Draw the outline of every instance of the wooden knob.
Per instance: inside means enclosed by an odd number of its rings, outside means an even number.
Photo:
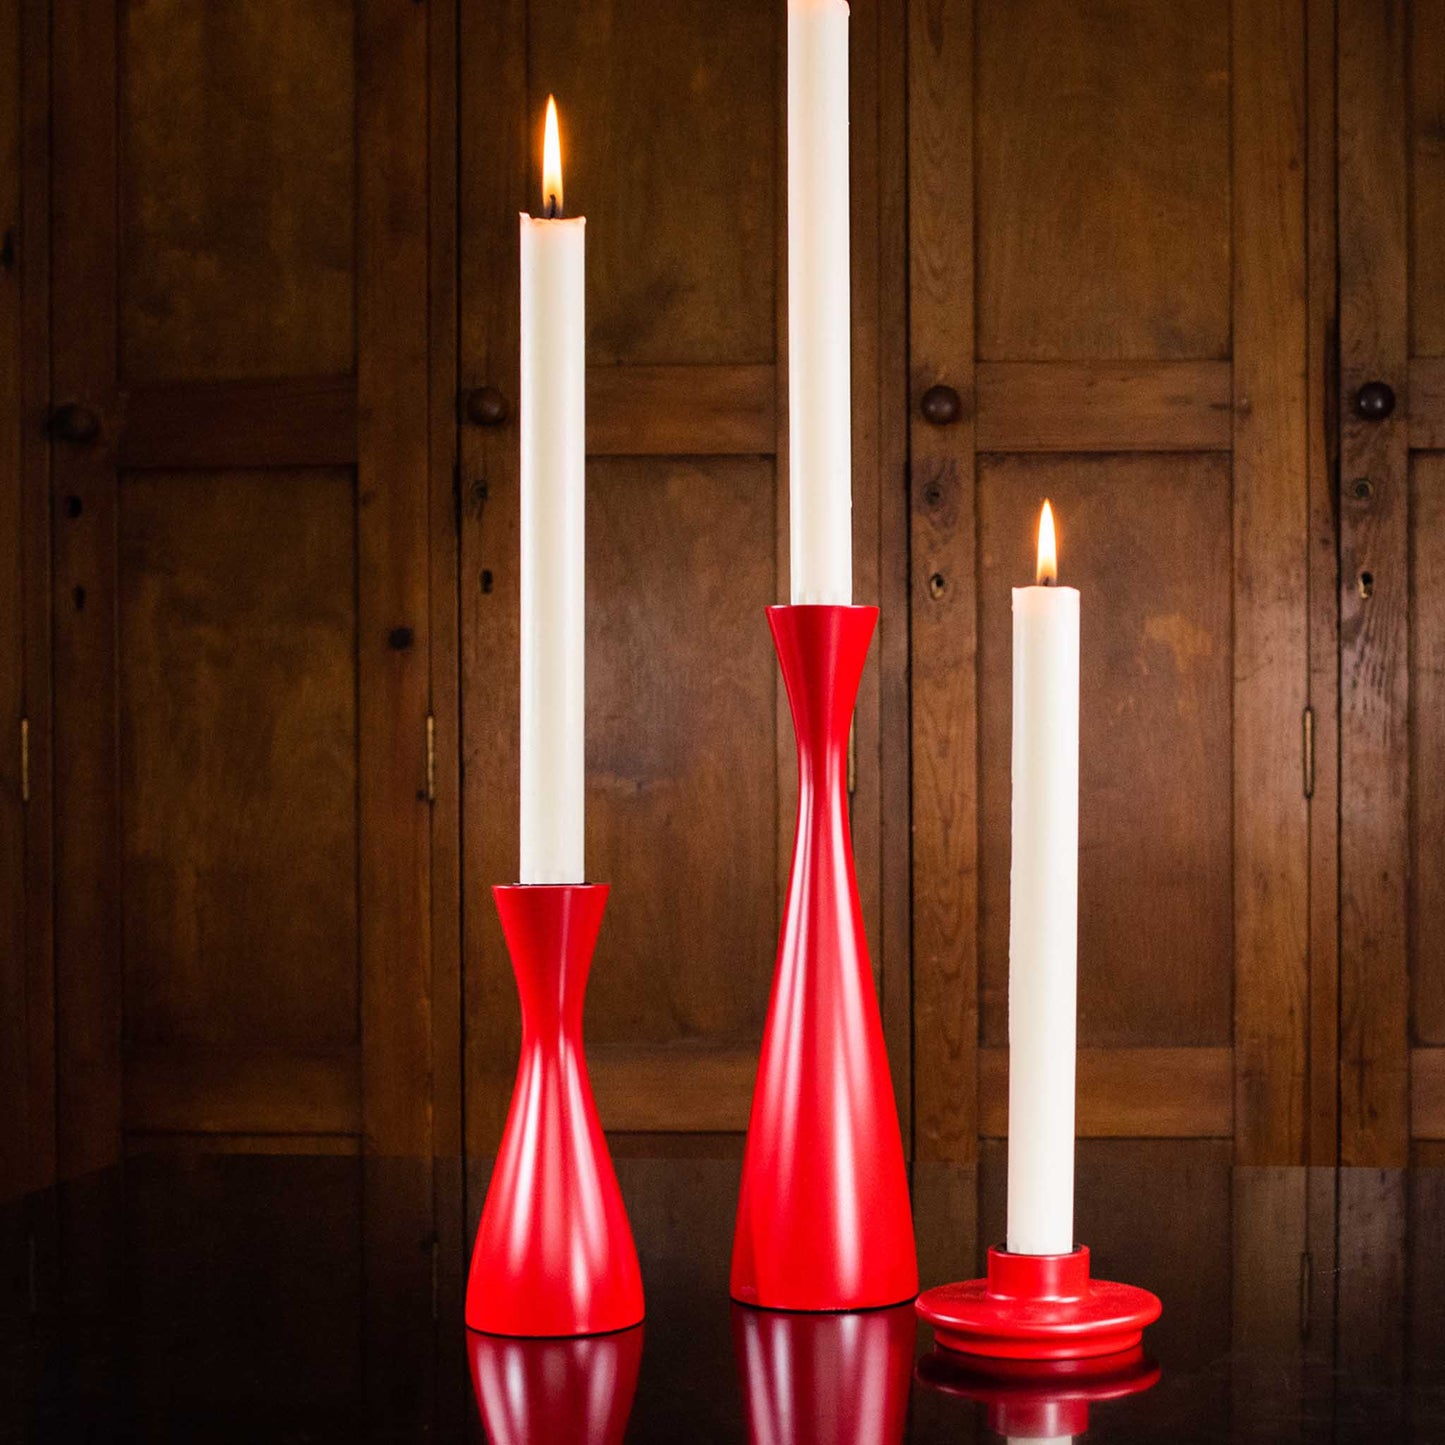
[[[923,394],[920,405],[922,414],[926,420],[932,424],[940,426],[951,424],[957,420],[961,411],[961,403],[959,395],[955,389],[945,384],[934,384]]]
[[[466,421],[477,426],[495,426],[505,421],[509,414],[509,407],[506,399],[499,389],[491,385],[486,385],[468,390],[464,395],[463,414]]]
[[[1395,393],[1390,385],[1382,381],[1370,381],[1361,386],[1355,397],[1355,410],[1362,419],[1374,422],[1382,421],[1391,415],[1395,408],[1396,400]]]
[[[94,410],[79,403],[67,402],[53,408],[48,419],[48,432],[53,439],[74,444],[87,444],[95,441],[101,433],[101,420]]]

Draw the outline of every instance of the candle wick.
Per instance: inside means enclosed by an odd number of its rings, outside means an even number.
[[[549,193],[547,203],[546,218],[551,219],[556,219],[559,215],[559,208],[555,193]]]

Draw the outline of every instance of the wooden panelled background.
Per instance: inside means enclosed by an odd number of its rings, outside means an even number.
[[[220,9],[190,0],[0,0],[0,1089],[0,1169],[17,1190],[135,1154],[330,1151],[359,1220],[401,1219],[420,1278],[434,1231],[458,1230],[465,1161],[475,1210],[505,1114],[517,1039],[515,996],[488,889],[516,873],[517,214],[537,197],[542,101],[561,101],[569,209],[588,215],[588,863],[614,890],[593,977],[587,1028],[600,1106],[619,1153],[738,1153],[764,1013],[792,826],[794,745],[762,610],[787,595],[784,4],[575,6],[558,0],[266,0]],[[852,23],[853,422],[857,599],[883,608],[857,718],[853,806],[861,888],[903,1123],[923,1188],[953,1189],[947,1169],[980,1163],[986,1217],[1006,1124],[1010,587],[1030,578],[1034,517],[1046,494],[1059,509],[1063,575],[1085,593],[1079,1108],[1082,1168],[1403,1162],[1437,1155],[1445,1136],[1445,934],[1441,930],[1445,522],[1444,4],[1351,0],[855,0]],[[373,1155],[416,1159],[406,1208],[363,1208]],[[1279,1206],[1303,1230],[1305,1193]]]

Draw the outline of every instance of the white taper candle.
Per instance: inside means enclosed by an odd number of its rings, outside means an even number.
[[[848,6],[845,0],[788,0],[788,280],[789,440],[791,596],[792,603],[852,603],[851,486]]]
[[[548,216],[520,218],[521,337],[520,652],[520,882],[530,885],[584,882],[585,304],[585,218],[561,219],[561,176],[554,107],[549,97],[544,187]]]
[[[1073,1251],[1073,1202],[1076,1030],[1080,633],[1079,592],[1072,588],[1038,585],[1013,590],[1012,841],[1009,976],[1009,1074],[1007,1250],[1023,1254],[1059,1254]],[[1053,516],[1046,502],[1040,530],[1040,582],[1053,581]]]

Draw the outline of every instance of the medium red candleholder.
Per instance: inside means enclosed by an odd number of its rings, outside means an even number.
[[[575,1339],[510,1339],[472,1332],[468,1339],[469,1363],[478,1410],[490,1445],[546,1445],[546,1441],[572,1445],[622,1445],[635,1394],[643,1345],[643,1328],[639,1326],[618,1333]]]
[[[925,1291],[916,1302],[917,1313],[934,1328],[936,1341],[943,1348],[967,1355],[1031,1361],[1066,1360],[1119,1354],[1139,1345],[1144,1327],[1158,1319],[1162,1308],[1159,1298],[1143,1288],[1090,1278],[1088,1247],[1079,1245],[1072,1253],[1059,1255],[1025,1255],[989,1248],[986,1278],[944,1285]]]
[[[518,885],[493,888],[516,979],[522,1012],[522,1048],[512,1103],[474,1245],[465,1308],[469,1328],[505,1336],[580,1336],[620,1330],[640,1323],[644,1310],[640,1273],[632,1235],[587,1075],[582,1039],[583,1002],[587,977],[608,894],[607,885]]]
[[[1160,1378],[1160,1369],[1138,1346],[1121,1354],[1081,1359],[1050,1361],[998,1359],[968,1363],[949,1351],[934,1351],[920,1360],[915,1373],[921,1382],[944,1393],[986,1405],[990,1430],[1014,1440],[1053,1440],[1087,1433],[1091,1404],[1137,1395],[1153,1387]]]
[[[731,1295],[743,1304],[790,1311],[855,1310],[904,1303],[917,1293],[916,1256],[901,1137],[856,885],[847,800],[848,737],[857,691],[878,611],[873,607],[798,605],[767,609],[792,712],[800,761],[797,832],[777,959],[746,1143],[731,1272]]]
[[[750,1445],[900,1445],[906,1425],[917,1321],[910,1305],[855,1313],[790,1313],[732,1305],[732,1332],[744,1397]]]

